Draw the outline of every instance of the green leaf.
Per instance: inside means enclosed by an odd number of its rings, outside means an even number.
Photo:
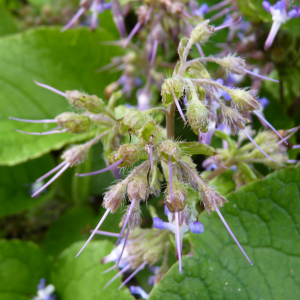
[[[100,220],[105,210],[103,207],[100,214],[96,215],[94,211],[88,206],[81,205],[73,207],[60,216],[56,222],[52,225],[46,233],[41,245],[45,252],[55,257],[59,255],[64,249],[70,246],[73,242],[81,241],[81,245],[83,245],[90,235],[90,230],[94,229]],[[121,213],[117,213],[115,214],[109,214],[101,226],[100,230],[114,232],[120,232],[118,225],[121,218]],[[99,235],[97,235],[92,239],[106,239],[115,242],[117,238]]]
[[[15,21],[13,17],[7,9],[0,3],[0,36],[2,36],[15,33],[18,31]]]
[[[50,155],[46,155],[36,160],[27,162],[14,167],[0,167],[0,217],[17,213],[43,202],[47,199],[52,196],[52,193],[42,194],[36,198],[31,198],[32,190],[34,187],[35,180],[42,176],[54,167],[54,162]]]
[[[157,299],[256,299],[272,300],[299,299],[300,295],[300,205],[300,165],[295,168],[289,168],[274,172],[261,181],[257,181],[241,188],[227,198],[229,202],[220,210],[231,229],[254,264],[252,267],[241,252],[227,231],[216,213],[214,213],[209,217],[204,213],[199,216],[205,227],[205,232],[200,235],[190,234],[193,245],[193,257],[184,257],[182,275],[178,271],[178,264],[175,264],[159,284],[155,286],[149,298],[150,300]]]
[[[217,154],[217,151],[212,147],[208,145],[202,144],[198,142],[179,142],[178,144],[179,148],[183,151],[185,155],[192,155],[201,154],[211,156],[213,156]]]
[[[120,49],[112,46],[100,45],[100,42],[112,40],[113,36],[102,28],[92,32],[86,28],[70,30],[63,33],[57,28],[48,27],[35,29],[22,33],[0,39],[0,100],[1,104],[0,121],[0,165],[13,165],[39,156],[50,151],[62,148],[65,144],[80,141],[90,137],[85,134],[73,135],[68,133],[44,136],[25,135],[12,130],[13,127],[26,131],[46,131],[53,127],[40,124],[31,124],[7,120],[9,116],[30,119],[50,119],[63,112],[70,110],[69,104],[64,98],[38,86],[33,81],[34,79],[62,91],[69,90],[82,90],[90,94],[95,94],[101,97],[104,96],[104,89],[111,81],[115,81],[117,74],[105,73],[95,73],[96,69],[110,62],[110,58],[120,54]]]
[[[30,242],[15,240],[8,241],[4,240],[0,240],[0,300],[27,300],[32,298],[30,297],[37,294],[37,286],[41,278],[44,278],[48,281],[50,273],[51,261],[36,245]]]
[[[121,282],[120,277],[116,280],[103,292],[103,288],[106,284],[116,273],[112,271],[104,275],[101,273],[113,265],[109,264],[104,265],[99,263],[104,256],[108,255],[113,248],[113,245],[107,241],[96,241],[94,242],[90,242],[83,252],[75,260],[75,256],[82,246],[82,242],[75,243],[64,251],[60,256],[54,267],[52,278],[53,284],[55,285],[57,294],[60,300],[67,300],[100,299],[111,300],[120,299],[124,300],[129,299],[134,299],[129,290],[124,287],[120,290],[117,289]]]

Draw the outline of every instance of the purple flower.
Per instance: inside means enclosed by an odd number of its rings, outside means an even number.
[[[130,286],[130,291],[133,295],[137,295],[141,297],[143,298],[141,299],[148,299],[149,296],[141,287],[137,286]]]
[[[299,17],[300,13],[300,8],[296,6],[292,7],[294,8],[288,12],[287,11],[285,6],[285,2],[286,1],[282,0],[276,3],[276,4],[272,6],[269,1],[263,1],[262,5],[265,10],[272,14],[273,23],[269,34],[267,39],[265,43],[264,49],[267,50],[272,44],[279,29],[281,25],[285,23],[292,18],[296,18]]]

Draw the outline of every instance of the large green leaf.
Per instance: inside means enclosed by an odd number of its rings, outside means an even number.
[[[35,184],[34,185],[35,180],[42,176],[54,167],[53,160],[49,154],[36,160],[27,162],[14,167],[0,167],[0,217],[13,214],[37,205],[51,197],[52,193],[42,194],[36,198],[31,198]]]
[[[18,31],[16,26],[15,21],[13,17],[10,13],[4,6],[4,5],[0,3],[0,36],[2,36],[10,34],[15,33]]]
[[[117,47],[100,45],[100,42],[114,39],[112,35],[103,29],[99,29],[93,32],[86,28],[70,30],[63,33],[57,28],[48,27],[31,30],[24,33],[6,37],[0,40],[0,101],[1,105],[0,120],[0,165],[13,165],[37,157],[54,149],[59,149],[66,144],[86,139],[86,134],[74,135],[66,133],[47,136],[31,136],[12,131],[13,127],[26,131],[45,131],[51,127],[41,125],[22,123],[8,120],[8,116],[31,119],[38,119],[53,118],[62,112],[70,110],[69,104],[64,98],[34,84],[33,79],[54,87],[62,91],[75,89],[82,90],[90,94],[96,94],[103,97],[105,86],[116,79],[117,74],[105,73],[95,73],[96,69],[110,62],[111,57],[121,52]]]
[[[56,288],[57,294],[60,300],[76,300],[91,299],[96,300],[100,299],[111,300],[120,299],[124,300],[129,299],[134,299],[125,287],[119,290],[116,288],[121,284],[120,277],[116,280],[103,292],[103,288],[106,284],[116,273],[112,271],[104,275],[101,273],[112,265],[104,265],[99,263],[103,257],[110,253],[113,248],[112,244],[106,241],[96,241],[90,243],[76,260],[75,256],[82,246],[82,242],[77,242],[65,250],[60,256],[54,267],[54,270],[52,274],[52,281]]]
[[[90,235],[90,230],[95,228],[106,209],[102,208],[100,214],[96,215],[94,211],[88,206],[80,205],[82,206],[76,206],[70,209],[61,216],[49,229],[46,234],[42,243],[42,247],[46,253],[56,256],[73,243],[80,240],[83,247],[83,245]],[[99,230],[114,232],[120,232],[118,225],[121,219],[121,212],[114,214],[109,214]],[[115,242],[117,238],[99,235],[97,235],[92,239],[107,239]]]
[[[200,217],[200,221],[205,225],[205,232],[201,235],[190,234],[193,245],[193,257],[184,257],[183,262],[183,272],[179,275],[178,264],[175,264],[165,277],[154,289],[149,299],[240,299],[262,299],[267,300],[300,299],[300,199],[300,166],[293,168],[284,169],[273,173],[264,179],[240,188],[237,192],[232,194],[228,197],[229,201],[221,211],[235,235],[254,264],[253,267],[249,264],[227,231],[215,212],[209,218],[204,212]]]
[[[31,296],[35,295],[37,291],[37,286],[41,278],[49,279],[51,265],[52,263],[50,259],[34,244],[30,242],[15,240],[10,241],[0,240],[0,300],[27,300],[32,298]]]

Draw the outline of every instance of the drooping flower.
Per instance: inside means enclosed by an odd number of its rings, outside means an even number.
[[[285,2],[284,0],[281,0],[277,2],[272,6],[269,1],[263,1],[262,4],[263,8],[267,11],[272,14],[273,23],[270,32],[266,41],[265,42],[264,48],[265,50],[269,49],[272,44],[281,25],[285,23],[289,20],[293,18],[296,18],[300,16],[300,8],[296,6],[294,6],[292,10],[288,11],[287,11],[286,7]]]

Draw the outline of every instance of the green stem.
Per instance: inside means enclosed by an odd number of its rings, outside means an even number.
[[[176,106],[174,102],[169,106],[169,112],[167,116],[166,122],[167,134],[167,139],[173,139],[174,137],[174,126],[175,112],[175,108]]]

